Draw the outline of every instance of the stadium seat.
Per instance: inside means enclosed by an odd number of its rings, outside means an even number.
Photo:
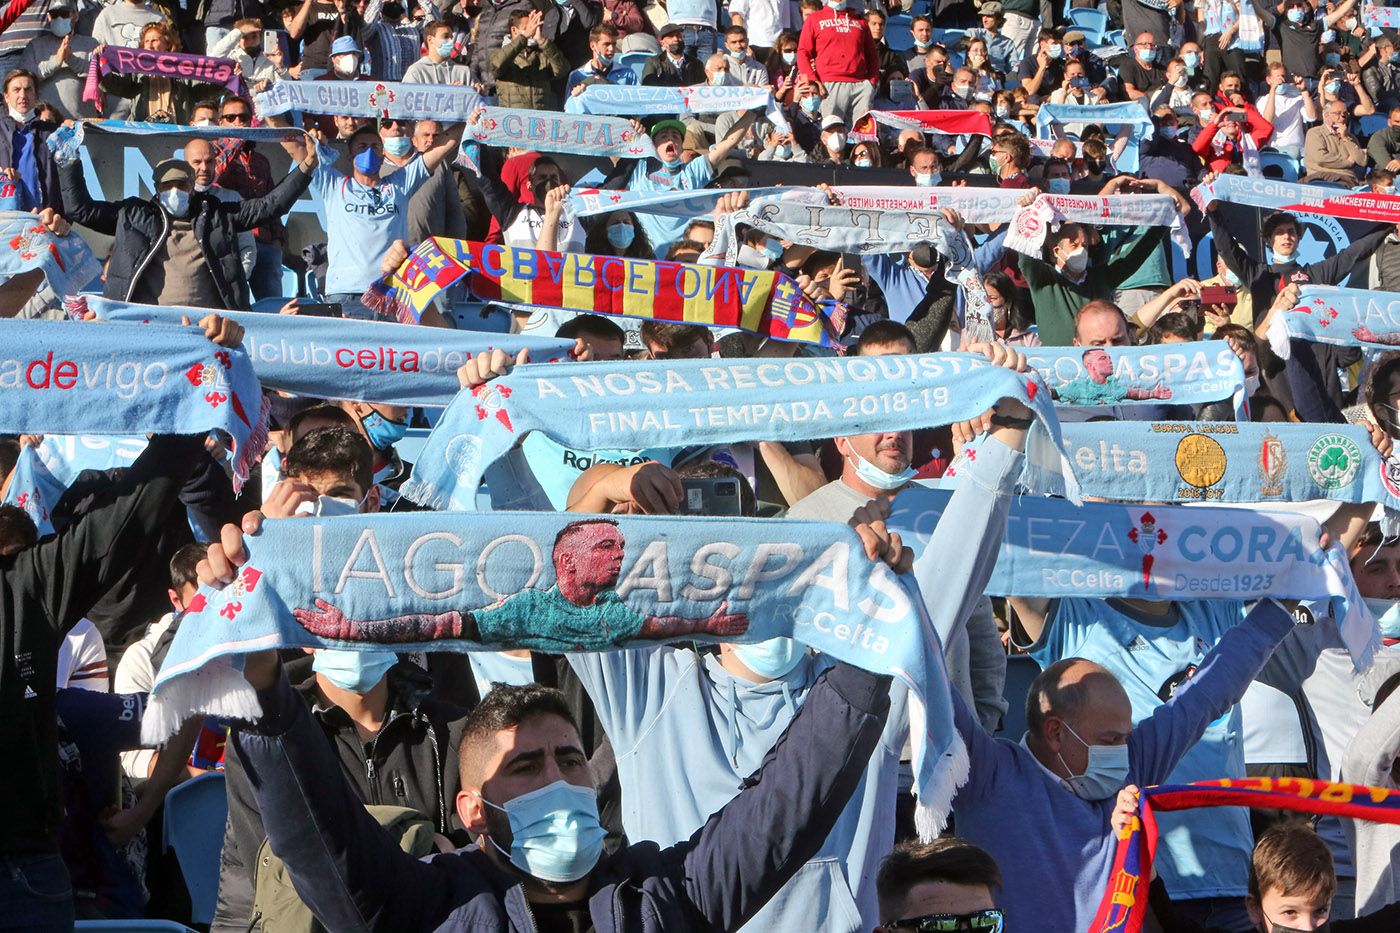
[[[962,42],[966,35],[966,30],[962,29],[951,29],[935,28],[932,32],[932,39],[935,44],[942,44],[951,50]]]
[[[650,58],[654,57],[652,53],[640,51],[622,53],[618,58],[618,65],[631,68],[640,82],[645,64]]]
[[[1359,136],[1366,137],[1386,129],[1388,125],[1388,112],[1386,113],[1377,113],[1359,117],[1357,125]]]
[[[165,798],[164,848],[174,850],[191,899],[193,923],[207,924],[213,920],[218,886],[220,856],[228,810],[224,774],[212,771],[170,789]]]
[[[1042,668],[1028,655],[1012,655],[1007,658],[1007,664],[1004,696],[1008,703],[1008,709],[1003,718],[999,736],[1014,741],[1019,741],[1027,729],[1025,709],[1027,697],[1031,684]]]
[[[1108,31],[1110,24],[1109,17],[1099,9],[1091,8],[1075,7],[1068,10],[1068,19],[1073,28],[1083,32],[1089,45],[1094,46],[1102,44],[1104,34]]]
[[[912,50],[914,46],[911,29],[912,16],[908,14],[897,14],[888,16],[885,28],[885,42],[892,50],[903,53]]]
[[[1300,166],[1298,160],[1281,152],[1269,149],[1264,149],[1259,152],[1261,168],[1266,176],[1291,182],[1298,181]]]

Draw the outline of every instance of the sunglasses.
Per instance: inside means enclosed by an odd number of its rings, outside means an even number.
[[[248,112],[238,112],[234,113],[225,113],[221,115],[221,120],[231,122],[251,122],[251,114]]]
[[[994,908],[969,914],[934,914],[921,917],[901,920],[889,925],[892,929],[917,931],[915,933],[959,933],[959,931],[973,931],[973,933],[1002,933],[1004,925],[1004,913],[999,909]]]

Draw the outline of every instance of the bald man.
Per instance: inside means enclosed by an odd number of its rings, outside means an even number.
[[[218,151],[214,143],[209,139],[197,138],[187,143],[183,152],[184,159],[194,170],[194,191],[208,192],[223,202],[238,203],[243,199],[239,193],[219,186],[213,182],[217,174],[216,162]],[[257,245],[255,233],[251,229],[237,232],[238,256],[246,279],[251,280],[252,271],[257,261]]]
[[[1271,598],[1258,603],[1245,620],[1224,633],[1186,681],[1148,717],[1134,725],[1133,704],[1123,686],[1105,667],[1073,656],[1049,665],[1032,685],[1027,702],[1028,731],[1022,742],[990,738],[961,697],[953,693],[956,724],[969,749],[972,771],[952,804],[960,836],[990,852],[1007,877],[1016,880],[1001,895],[1007,929],[1087,930],[1104,894],[1117,842],[1108,824],[1117,790],[1129,783],[1141,786],[1162,783],[1213,722],[1231,710],[1293,624],[1291,613]]]

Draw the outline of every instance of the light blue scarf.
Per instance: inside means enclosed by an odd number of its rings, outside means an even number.
[[[34,446],[26,445],[21,449],[19,457],[9,479],[9,484],[1,504],[13,505],[25,511],[34,522],[41,538],[54,533],[50,512],[61,497],[66,487],[52,476],[42,462]]]
[[[1157,505],[1148,506],[1087,502],[1078,507],[1064,500],[1023,496],[1013,500],[1005,540],[986,591],[987,595],[1034,597],[1129,598],[1175,601],[1210,599],[1326,599],[1335,601],[1342,637],[1358,668],[1363,670],[1378,643],[1375,622],[1356,591],[1345,553],[1337,545],[1325,551],[1319,547],[1320,526],[1314,519],[1296,513]],[[914,487],[899,494],[888,525],[920,553],[952,496],[947,490]],[[915,565],[921,587],[927,592],[938,592],[937,561]]]
[[[584,114],[617,114],[631,116],[688,113],[696,114],[723,113],[764,108],[766,119],[781,133],[788,133],[792,129],[768,88],[752,86],[719,86],[701,85],[685,87],[673,87],[603,84],[587,86],[575,99]]]
[[[1344,346],[1357,346],[1378,352],[1400,348],[1400,293],[1315,285],[1305,285],[1300,288],[1297,306],[1275,317],[1268,332],[1269,345],[1279,357],[1286,359],[1291,357],[1291,339]]]
[[[914,714],[916,784],[920,802],[940,823],[968,769],[967,753],[954,727],[947,674],[922,597],[910,581],[867,559],[853,530],[830,523],[744,519],[607,517],[520,512],[473,517],[427,514],[269,520],[259,535],[245,538],[249,557],[233,584],[221,591],[203,590],[194,598],[157,678],[142,732],[153,741],[164,738],[196,711],[233,718],[256,718],[257,699],[237,668],[237,656],[254,650],[301,647],[449,651],[523,647],[551,652],[612,650],[677,640],[756,642],[784,635],[867,670],[894,675],[907,684],[923,715]]]
[[[259,380],[265,387],[308,397],[403,405],[447,406],[460,390],[457,369],[475,355],[498,347],[512,356],[526,348],[539,363],[566,359],[574,346],[574,340],[465,331],[415,325],[321,317],[228,311],[219,313],[245,327],[244,345]],[[207,310],[134,304],[83,295],[70,307],[90,310],[103,320],[178,325],[184,316],[194,320]]]
[[[1203,341],[1138,347],[1027,347],[1027,364],[1038,371],[1054,395],[1057,406],[1072,407],[1199,404],[1234,397],[1238,408],[1243,402],[1244,372],[1242,363],[1225,341]],[[1113,372],[1101,383],[1087,371],[1101,360],[1106,352]]]
[[[49,287],[60,299],[90,285],[100,277],[102,269],[89,246],[77,233],[64,236],[55,235],[39,222],[35,214],[21,211],[2,211],[0,215],[0,283],[7,282],[16,275],[40,269]]]
[[[1059,445],[1059,426],[1041,380],[991,365],[978,355],[942,354],[814,359],[715,359],[676,361],[528,365],[457,396],[432,432],[402,493],[414,501],[436,509],[473,509],[483,473],[531,431],[542,431],[559,444],[579,450],[669,448],[757,441],[797,441],[884,431],[899,431],[955,423],[983,413],[1004,397],[1024,400],[1037,418],[1028,446]],[[1072,472],[1066,462],[1064,482],[1074,496]]]
[[[59,126],[47,138],[46,143],[57,164],[66,165],[77,159],[83,147],[86,131],[91,130],[109,134],[142,136],[161,135],[202,138],[216,141],[228,138],[257,142],[273,142],[304,138],[303,131],[295,128],[210,126],[205,127],[109,119],[82,121]]]
[[[1121,154],[1114,160],[1116,170],[1129,174],[1137,173],[1139,166],[1139,146],[1153,135],[1155,127],[1144,100],[1095,105],[1059,104],[1041,104],[1036,115],[1036,134],[1042,138],[1051,138],[1049,127],[1053,124],[1075,123],[1103,125],[1110,134],[1117,132],[1118,126],[1131,126],[1131,135]]]
[[[0,321],[0,433],[96,432],[201,434],[217,429],[229,435],[235,488],[239,490],[267,443],[266,405],[249,359],[241,349],[220,349],[194,328],[144,328],[126,324],[78,325],[64,321]]]
[[[255,97],[258,115],[263,118],[290,112],[354,116],[372,119],[432,119],[450,123],[463,122],[486,102],[471,86],[448,86],[368,81],[291,81],[279,80]]]
[[[500,107],[487,107],[477,123],[467,126],[467,137],[479,144],[501,147],[515,147],[538,152],[565,152],[588,156],[605,156],[630,159],[656,157],[655,149],[649,137],[637,134],[629,120],[604,116],[573,115],[552,111],[524,110]]]
[[[1257,503],[1266,502],[1298,502],[1321,499],[1354,503],[1372,502],[1400,507],[1400,461],[1385,461],[1370,442],[1366,429],[1354,425],[1228,422],[1121,422],[1070,423],[1061,426],[1066,452],[1083,495],[1124,501]],[[1059,458],[1043,464],[1029,457],[1024,474],[1039,488],[1058,495]]]
[[[148,440],[143,436],[45,434],[36,451],[45,470],[64,488],[69,487],[80,473],[90,470],[101,471],[130,466],[146,448]]]
[[[1338,218],[1400,224],[1400,196],[1377,194],[1369,191],[1355,192],[1337,188],[1288,182],[1277,179],[1221,174],[1208,184],[1198,185],[1192,192],[1193,201],[1204,211],[1209,204],[1217,200],[1232,204],[1275,210],[1316,213]]]

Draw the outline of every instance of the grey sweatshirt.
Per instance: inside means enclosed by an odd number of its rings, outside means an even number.
[[[1400,856],[1400,825],[1356,820],[1344,820],[1354,857],[1356,870],[1356,912],[1361,916],[1400,900],[1400,881],[1397,877],[1395,859]],[[1341,778],[1344,782],[1374,786],[1394,791],[1400,789],[1392,777],[1392,767],[1400,751],[1400,691],[1395,691],[1378,707],[1349,744],[1344,758]]]

